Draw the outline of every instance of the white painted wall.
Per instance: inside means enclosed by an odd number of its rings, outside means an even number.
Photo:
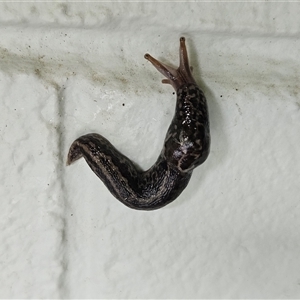
[[[299,83],[300,57],[300,3],[227,3],[223,2],[201,3],[28,3],[0,3],[0,161],[1,165],[0,212],[0,298],[57,298],[62,297],[81,298],[300,298],[300,182],[300,87]],[[160,152],[165,134],[174,112],[175,98],[171,87],[160,83],[162,76],[142,57],[146,52],[176,67],[178,60],[178,38],[185,35],[195,76],[207,96],[210,115],[212,142],[210,158],[195,171],[188,187],[176,201],[160,210],[148,212],[130,210],[113,198],[83,160],[69,167],[65,166],[67,151],[73,140],[83,134],[93,132],[103,134],[121,151],[145,168],[151,166]]]

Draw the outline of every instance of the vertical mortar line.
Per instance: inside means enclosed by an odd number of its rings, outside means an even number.
[[[62,254],[61,263],[62,270],[59,277],[58,286],[59,290],[60,298],[68,298],[69,293],[67,285],[66,279],[68,268],[68,258],[67,251],[68,253],[67,232],[67,222],[66,215],[68,208],[68,201],[67,190],[65,187],[65,169],[66,165],[65,144],[65,128],[64,124],[65,108],[65,85],[60,86],[56,85],[57,95],[57,111],[58,115],[57,134],[57,147],[58,151],[57,168],[57,175],[60,194],[59,198],[62,203],[62,213],[61,217],[62,219],[61,242],[61,250]]]

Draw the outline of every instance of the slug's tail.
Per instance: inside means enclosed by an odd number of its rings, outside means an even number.
[[[74,141],[69,150],[67,163],[68,165],[83,157],[93,171],[102,181],[113,195],[122,203],[131,208],[141,210],[153,210],[164,206],[176,199],[186,186],[191,176],[191,172],[183,174],[172,167],[160,156],[155,164],[147,171],[143,171],[128,158],[117,150],[111,143],[99,134],[91,133],[80,137]]]
[[[117,150],[109,141],[99,134],[91,133],[80,137],[73,142],[68,153],[67,165],[69,165],[82,157],[84,158],[92,170],[103,182],[114,196],[118,199],[128,199],[137,189],[137,184],[136,180],[142,171],[128,158]]]
[[[72,163],[76,161],[82,157],[83,157],[83,155],[79,146],[77,142],[76,141],[78,140],[74,141],[69,150],[69,151],[66,164],[67,166],[72,164]]]

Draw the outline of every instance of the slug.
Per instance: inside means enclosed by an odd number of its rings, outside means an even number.
[[[83,156],[92,170],[103,182],[115,198],[130,208],[140,210],[154,210],[163,207],[176,199],[186,187],[191,177],[193,170],[207,159],[210,147],[210,138],[208,110],[205,96],[196,83],[192,75],[185,44],[185,37],[180,37],[180,63],[177,69],[164,64],[160,62],[147,53],[144,57],[153,64],[156,69],[166,77],[162,82],[172,85],[177,95],[175,114],[166,134],[163,148],[155,164],[149,170],[144,171],[119,151],[104,137],[96,133],[92,133],[81,136],[74,141],[69,149],[67,161],[68,166]]]

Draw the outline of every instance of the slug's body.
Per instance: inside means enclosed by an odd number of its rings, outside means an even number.
[[[161,82],[172,84],[177,94],[177,100],[175,114],[166,136],[163,148],[155,164],[147,171],[141,170],[128,158],[121,153],[107,140],[99,134],[93,133],[82,136],[75,140],[69,149],[67,165],[83,157],[94,172],[104,183],[110,191],[117,199],[130,208],[142,210],[152,210],[160,208],[175,200],[187,185],[191,177],[193,169],[205,161],[209,153],[210,139],[208,113],[206,102],[203,92],[198,88],[191,74],[184,38],[180,38],[180,65],[177,70],[161,63],[148,54],[144,55],[166,78]]]

